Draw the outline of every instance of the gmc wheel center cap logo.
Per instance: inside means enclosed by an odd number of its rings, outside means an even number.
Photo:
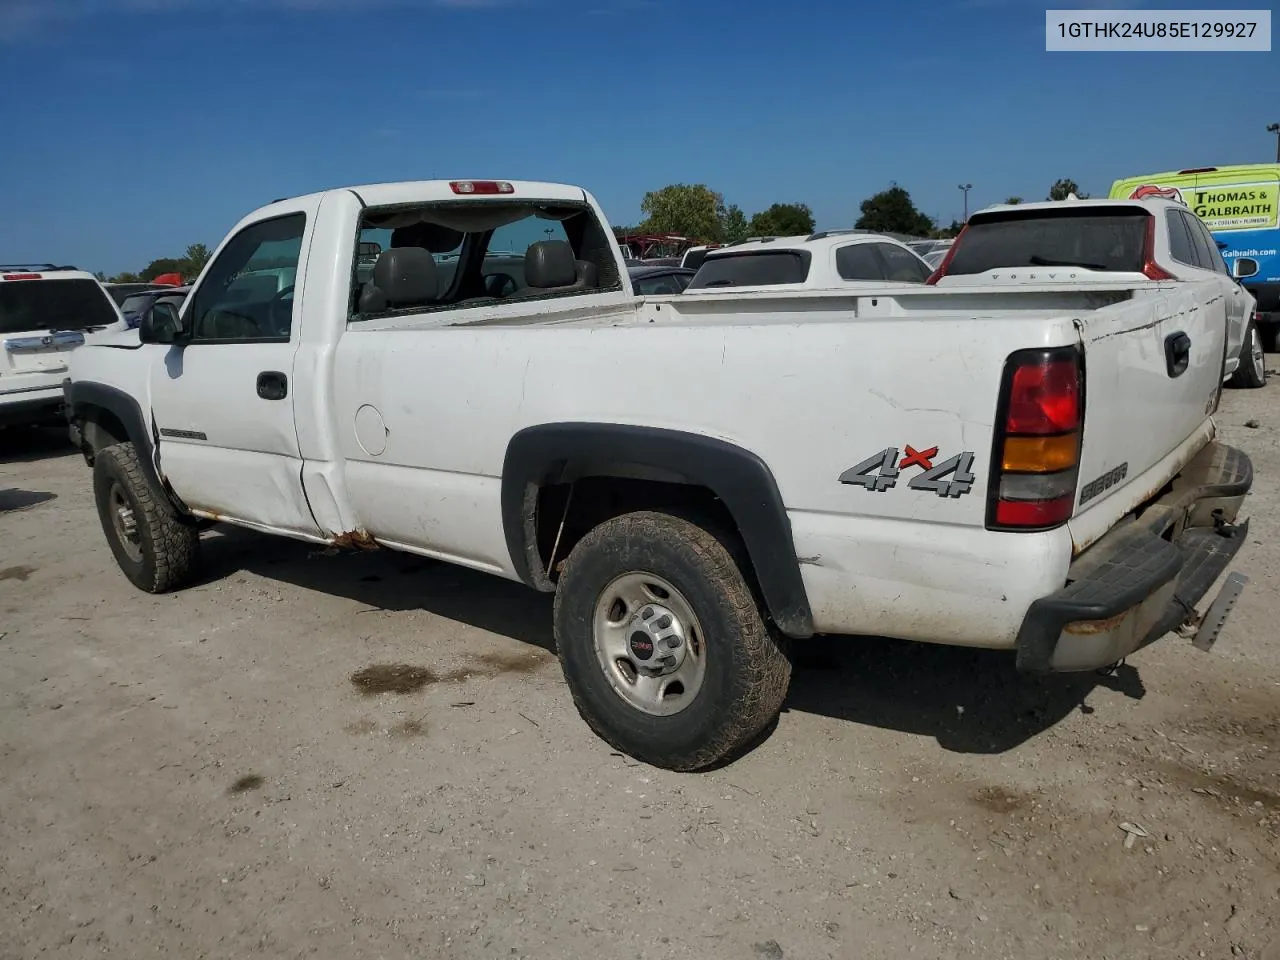
[[[654,651],[654,643],[647,633],[640,631],[634,631],[629,638],[629,644],[631,651],[638,660],[646,661],[652,658]]]

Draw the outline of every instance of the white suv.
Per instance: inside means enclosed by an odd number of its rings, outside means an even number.
[[[43,265],[35,266],[0,266],[0,427],[56,422],[63,400],[62,382],[66,376],[69,353],[89,336],[127,330],[125,319],[103,285],[91,274],[73,268]]]
[[[709,251],[684,295],[711,294],[729,289],[740,291],[831,290],[872,284],[881,289],[886,283],[923,284],[932,272],[928,264],[905,244],[882,234],[853,230],[822,232],[804,236],[758,238]]]

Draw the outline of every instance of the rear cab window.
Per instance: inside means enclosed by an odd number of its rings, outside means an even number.
[[[366,209],[361,218],[350,296],[349,321],[356,322],[378,317],[476,307],[512,301],[537,300],[622,290],[613,237],[601,227],[589,206],[581,202],[530,200],[492,201],[460,200]],[[370,259],[373,248],[380,252]]]
[[[811,257],[808,251],[794,250],[771,250],[767,251],[744,251],[737,253],[708,256],[688,286],[689,290],[720,288],[748,287],[802,284],[808,277]]]
[[[1001,212],[997,214],[973,218],[953,248],[954,253],[947,267],[947,275],[974,275],[1007,268],[1070,266],[1105,272],[1140,273],[1144,264],[1145,233],[1151,213],[1139,207],[1118,207],[1108,209],[1093,207]]]
[[[79,331],[108,326],[121,320],[113,302],[101,285],[92,278],[58,278],[45,274],[41,279],[10,280],[0,279],[0,335],[38,331]]]

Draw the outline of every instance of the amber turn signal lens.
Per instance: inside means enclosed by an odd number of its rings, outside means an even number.
[[[1018,436],[1005,438],[1002,467],[1004,471],[1024,473],[1042,473],[1066,470],[1076,465],[1079,445],[1078,432],[1048,437],[1034,437]]]

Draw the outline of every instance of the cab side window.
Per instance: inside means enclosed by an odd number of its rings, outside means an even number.
[[[885,243],[874,244],[886,263],[886,279],[895,282],[925,283],[930,274],[926,265],[912,254],[896,246]]]
[[[1166,213],[1166,220],[1169,233],[1171,254],[1173,259],[1180,263],[1191,266],[1199,266],[1198,259],[1185,216],[1179,211],[1170,208]]]
[[[1202,220],[1190,213],[1182,214],[1187,222],[1188,229],[1192,231],[1194,236],[1199,238],[1197,244],[1201,251],[1202,261],[1204,267],[1224,275],[1229,275],[1229,271],[1216,241]]]
[[[862,242],[839,247],[836,252],[836,264],[838,275],[845,280],[884,280],[884,264],[875,251],[875,244]]]
[[[194,294],[186,321],[192,331],[191,342],[288,342],[292,332],[293,297],[306,221],[306,214],[296,213],[252,224],[232,238],[209,267],[203,280]]]

